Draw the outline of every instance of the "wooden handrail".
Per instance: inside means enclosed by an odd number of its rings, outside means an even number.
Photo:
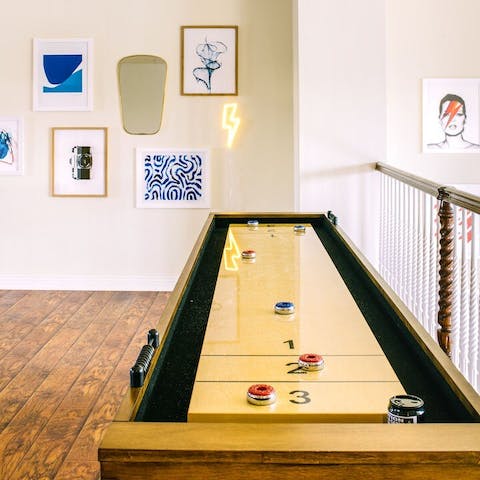
[[[480,214],[480,197],[469,193],[458,190],[452,187],[445,187],[445,192],[447,193],[449,202],[458,206],[469,210],[475,213]]]
[[[376,170],[403,182],[424,192],[438,198],[440,195],[450,203],[460,207],[465,208],[475,213],[480,214],[480,197],[457,189],[450,186],[443,185],[409,173],[381,162],[376,162]]]

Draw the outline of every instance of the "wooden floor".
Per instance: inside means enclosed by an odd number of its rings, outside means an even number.
[[[129,383],[129,371],[146,339],[146,332],[155,326],[168,298],[168,293],[146,292],[23,291],[0,291],[0,480],[95,480],[99,478],[99,464],[97,460],[97,448],[107,426],[114,416]]]

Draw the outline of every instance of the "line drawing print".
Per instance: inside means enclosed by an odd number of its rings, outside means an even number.
[[[211,88],[212,76],[214,72],[221,68],[222,64],[219,60],[219,56],[227,52],[228,48],[224,43],[219,41],[213,42],[209,42],[207,38],[205,38],[205,43],[198,44],[195,51],[204,66],[194,68],[192,72],[193,75],[198,82],[203,83],[209,92],[211,92]]]

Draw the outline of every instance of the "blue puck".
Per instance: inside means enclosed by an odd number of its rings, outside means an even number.
[[[294,302],[283,301],[281,302],[277,302],[275,305],[275,312],[279,314],[286,315],[293,314],[295,311],[295,307],[293,303]]]

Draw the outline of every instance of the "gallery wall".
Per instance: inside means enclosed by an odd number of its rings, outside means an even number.
[[[294,209],[293,158],[292,39],[291,0],[206,0],[200,3],[193,0],[84,1],[80,3],[47,1],[11,2],[0,33],[0,115],[22,118],[24,125],[24,176],[0,176],[0,288],[135,289],[172,289],[209,211],[288,211]],[[211,169],[211,206],[207,209],[139,209],[135,207],[135,148],[175,148],[208,149]],[[92,38],[94,47],[94,110],[85,112],[32,112],[32,43],[34,38]],[[188,97],[180,95],[180,29],[181,25],[237,25],[239,33],[239,96]],[[51,197],[51,131],[52,127],[108,127],[108,196],[104,198]],[[165,105],[162,126],[158,134],[145,136],[128,135],[122,128],[116,74],[117,62],[123,57],[135,54],[152,54],[164,58],[168,65]],[[226,147],[227,133],[221,126],[223,104],[236,101],[241,124],[232,148]]]
[[[24,119],[24,176],[0,176],[0,288],[171,289],[209,211],[250,211],[333,210],[342,228],[374,262],[377,255],[379,187],[373,164],[381,160],[447,184],[480,184],[479,154],[422,154],[422,78],[480,78],[478,55],[480,6],[476,0],[459,0],[454,7],[445,0],[337,0],[206,0],[200,3],[193,0],[83,1],[81,7],[70,2],[34,1],[11,3],[1,31],[0,70],[0,115]],[[206,148],[210,149],[212,196],[211,209],[139,209],[135,207],[135,152],[135,148]],[[90,112],[32,112],[32,43],[34,38],[77,38],[94,39],[94,109]],[[239,97],[188,97],[180,95],[180,29],[181,25],[239,25]],[[104,198],[60,198],[51,196],[51,128],[58,127],[108,127],[108,196]],[[140,53],[160,55],[168,64],[164,119],[159,134],[135,137],[122,131],[115,66],[121,57]],[[227,132],[221,128],[222,106],[236,100],[242,123],[232,149],[226,147]]]

